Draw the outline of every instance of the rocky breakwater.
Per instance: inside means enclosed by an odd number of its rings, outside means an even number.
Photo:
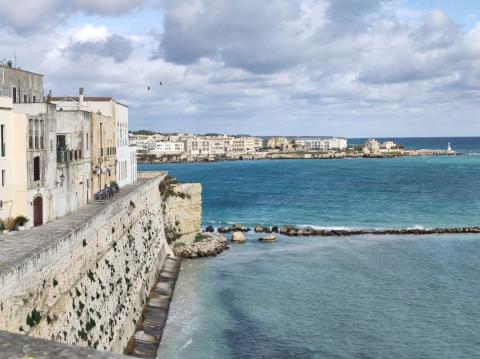
[[[325,237],[338,236],[374,235],[421,235],[444,234],[467,234],[480,233],[480,227],[463,227],[441,228],[437,228],[425,229],[421,228],[401,229],[347,229],[343,230],[339,229],[323,229],[303,228],[299,228],[292,226],[284,226],[279,229],[279,233],[288,236],[321,236]]]
[[[191,259],[198,258],[215,256],[221,253],[226,249],[228,249],[228,240],[224,236],[208,233],[199,233],[195,238],[194,242],[189,244],[183,242],[179,242],[175,243],[173,249],[175,256],[183,258],[189,258]]]

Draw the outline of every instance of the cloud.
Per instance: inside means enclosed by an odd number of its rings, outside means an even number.
[[[39,0],[23,0],[18,3],[13,3],[8,0],[0,0],[0,27],[15,32],[23,34],[29,34],[35,31],[46,30],[51,31],[53,27],[64,22],[68,18],[79,13],[91,15],[112,16],[118,16],[132,11],[143,5],[144,0]]]
[[[74,33],[70,42],[63,50],[74,62],[77,59],[86,56],[96,56],[115,59],[114,62],[121,63],[127,60],[133,52],[134,48],[132,40],[124,36],[117,34],[109,34],[105,27],[95,27],[88,25]]]
[[[460,131],[456,123],[468,126],[469,120],[479,116],[478,98],[480,92],[480,23],[466,30],[439,9],[407,16],[412,10],[401,8],[398,1],[362,0],[273,0],[269,2],[217,0],[166,0],[161,8],[143,8],[132,17],[110,18],[101,26],[88,26],[75,19],[52,28],[46,37],[43,32],[12,33],[1,40],[0,53],[10,54],[15,46],[19,64],[24,68],[45,74],[45,89],[52,89],[55,95],[74,95],[82,85],[88,95],[112,96],[130,105],[131,128],[147,127],[165,131],[214,132],[236,132],[301,134],[304,130],[312,134],[361,135],[376,136],[380,130],[401,129],[404,122],[424,127],[417,135],[426,135],[429,128],[440,131],[435,121],[451,122],[450,131]],[[113,16],[119,13],[90,7],[96,4],[92,1],[80,10],[74,2],[75,11]],[[38,13],[25,13],[33,23]],[[133,22],[146,24],[142,30],[132,26]],[[133,8],[142,2],[128,2]],[[122,11],[129,11],[126,4]],[[7,15],[0,12],[0,19]]]

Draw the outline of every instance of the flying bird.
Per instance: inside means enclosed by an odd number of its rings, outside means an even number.
[[[150,89],[150,85],[149,87],[148,85],[147,90],[150,91],[151,87]]]

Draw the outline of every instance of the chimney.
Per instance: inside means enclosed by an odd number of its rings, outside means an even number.
[[[84,103],[84,89],[82,86],[79,90],[79,106],[82,107]]]

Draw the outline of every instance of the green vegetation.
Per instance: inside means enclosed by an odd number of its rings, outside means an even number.
[[[22,215],[21,215],[19,216],[18,216],[14,219],[16,227],[17,226],[24,226],[29,220],[28,218]]]
[[[207,240],[208,240],[209,237],[203,234],[199,233],[195,236],[195,238],[194,242],[201,242]]]
[[[177,242],[179,243],[175,243],[174,248],[177,248],[186,246],[186,244],[182,242]]]

